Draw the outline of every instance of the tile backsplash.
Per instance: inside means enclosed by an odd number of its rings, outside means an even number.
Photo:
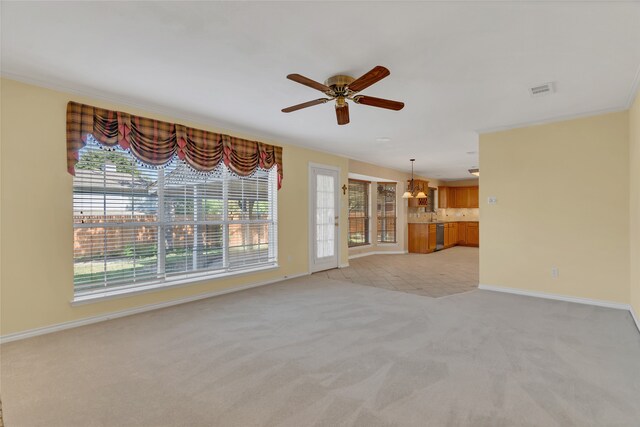
[[[438,218],[454,220],[464,220],[475,221],[479,220],[479,208],[451,208],[447,209],[438,209]]]
[[[437,209],[437,213],[432,213],[424,212],[423,208],[416,208],[408,207],[408,222],[425,222],[433,220],[450,221],[479,221],[479,208],[459,208]]]

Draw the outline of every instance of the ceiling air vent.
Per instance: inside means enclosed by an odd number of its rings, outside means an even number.
[[[529,89],[530,95],[533,97],[537,97],[547,95],[555,92],[555,86],[553,82],[549,82],[544,84],[533,87]]]

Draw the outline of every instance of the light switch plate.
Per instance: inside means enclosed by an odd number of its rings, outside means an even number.
[[[489,196],[487,199],[487,203],[490,205],[494,205],[497,204],[497,197],[493,196]]]

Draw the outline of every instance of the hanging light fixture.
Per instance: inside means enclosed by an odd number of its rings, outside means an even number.
[[[422,189],[415,189],[414,172],[414,165],[415,159],[410,159],[412,167],[411,179],[409,185],[409,187],[402,197],[406,199],[413,198],[422,199],[427,198],[427,196]],[[420,190],[416,193],[416,190]]]
[[[475,176],[479,177],[480,173],[479,174],[479,169],[477,168],[473,168],[468,170],[470,174],[474,175]]]

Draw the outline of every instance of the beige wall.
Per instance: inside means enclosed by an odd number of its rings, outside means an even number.
[[[630,294],[631,304],[634,310],[636,316],[640,321],[640,90],[629,113],[630,131],[630,242],[630,263],[631,267],[630,278]]]
[[[624,303],[629,303],[629,116],[628,112],[620,112],[482,135],[480,139],[480,160],[482,172],[481,201],[486,201],[488,196],[497,196],[498,204],[491,205],[481,202],[480,215],[481,223],[480,284]],[[559,278],[550,277],[554,266],[559,268]]]
[[[65,119],[67,101],[71,100],[166,120],[171,118],[112,103],[54,91],[3,79],[1,83],[1,207],[0,232],[2,237],[0,247],[1,335],[47,326],[242,285],[308,272],[308,222],[307,179],[309,162],[338,166],[342,172],[340,186],[347,181],[348,159],[292,146],[283,146],[284,182],[278,196],[279,226],[279,270],[226,279],[212,280],[191,285],[72,307],[73,283],[72,179],[66,170]],[[340,264],[348,263],[346,231],[346,196],[342,196]],[[188,125],[221,132],[233,133],[206,125],[183,122]],[[281,144],[263,139],[267,143]],[[232,133],[241,137],[250,136]]]

